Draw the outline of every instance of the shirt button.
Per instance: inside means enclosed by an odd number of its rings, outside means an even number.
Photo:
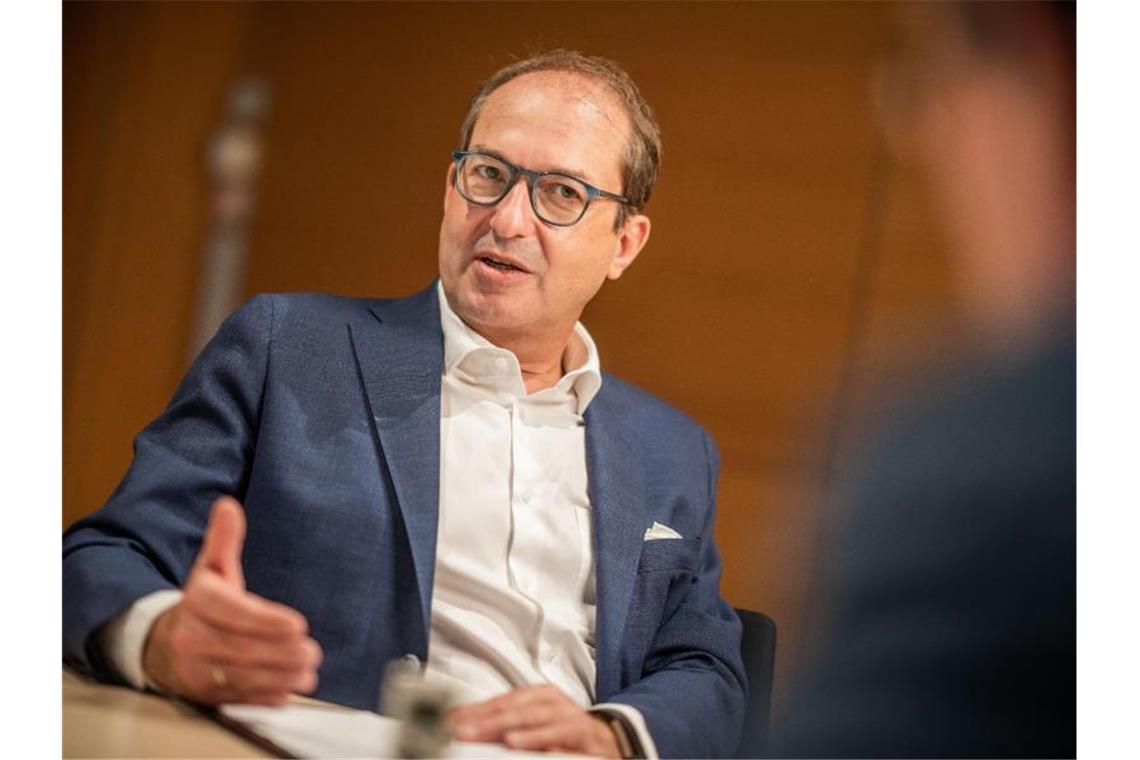
[[[414,654],[409,653],[402,656],[402,661],[410,665],[418,667],[421,662],[419,658]]]
[[[495,367],[501,372],[505,372],[508,366],[508,362],[506,358],[502,357],[497,357],[494,362]]]
[[[520,494],[520,500],[525,504],[530,504],[533,495],[529,492],[524,492]]]

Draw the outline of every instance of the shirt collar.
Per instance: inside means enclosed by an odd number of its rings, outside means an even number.
[[[493,344],[462,321],[448,303],[441,281],[436,281],[444,346],[445,374],[452,374],[461,364],[468,365],[467,359],[477,352],[494,358],[489,366],[496,375],[511,374],[515,376],[519,388],[524,388],[519,363],[514,353]],[[575,367],[561,377],[553,388],[566,392],[573,392],[577,400],[577,414],[582,415],[601,387],[600,363],[595,343],[580,321],[575,323],[572,336],[562,356],[563,367]],[[480,378],[472,378],[477,382],[481,382]]]

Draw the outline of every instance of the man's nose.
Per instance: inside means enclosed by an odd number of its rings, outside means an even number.
[[[520,178],[495,207],[491,220],[491,226],[496,235],[503,238],[520,237],[532,235],[537,221],[530,202],[529,187],[525,180]]]

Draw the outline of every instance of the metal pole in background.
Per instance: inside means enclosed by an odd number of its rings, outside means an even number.
[[[262,160],[262,141],[260,130],[269,108],[269,93],[265,84],[256,78],[245,78],[237,82],[230,90],[223,122],[209,143],[206,157],[207,169],[210,180],[210,230],[202,254],[202,266],[192,318],[189,351],[191,361],[214,334],[222,322],[237,306],[243,292],[248,254],[248,230],[254,207],[256,183]]]

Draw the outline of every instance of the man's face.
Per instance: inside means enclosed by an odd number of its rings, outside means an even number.
[[[484,207],[467,202],[453,186],[454,165],[447,176],[439,251],[440,276],[450,304],[466,323],[493,341],[528,340],[565,340],[583,309],[607,278],[615,280],[634,259],[648,237],[649,219],[632,215],[620,231],[614,232],[615,202],[595,198],[580,221],[569,227],[549,226],[534,215],[525,180],[520,179],[496,206]],[[601,189],[621,193],[620,157],[630,128],[624,112],[604,85],[577,75],[539,71],[521,76],[496,89],[486,100],[471,137],[469,150],[493,153],[518,166],[537,171],[556,171],[575,176]]]

